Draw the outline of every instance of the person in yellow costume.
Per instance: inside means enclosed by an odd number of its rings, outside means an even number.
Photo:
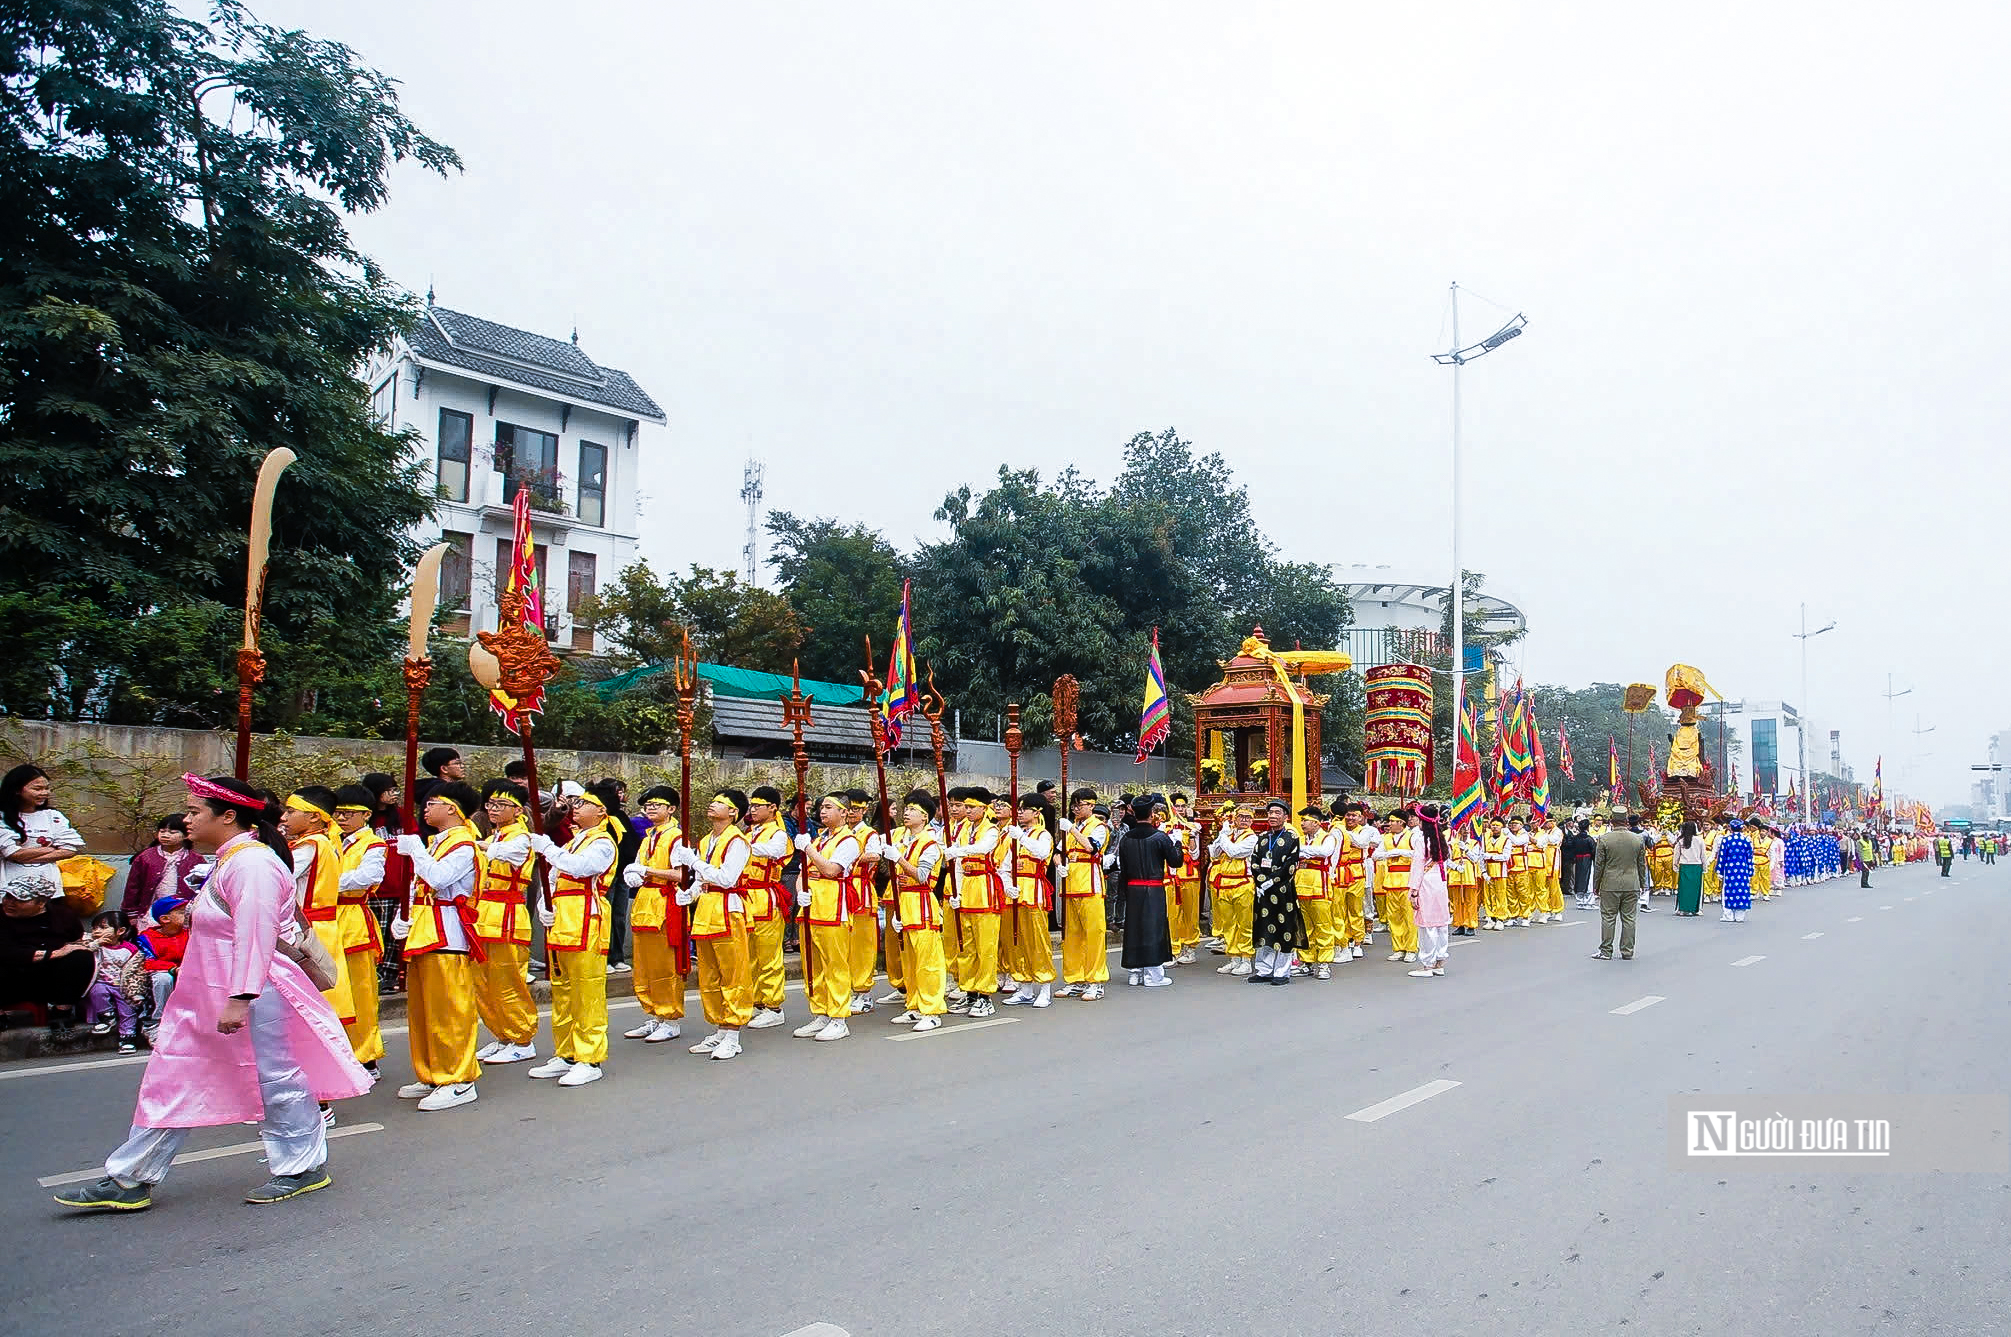
[[[1220,810],[1221,826],[1209,846],[1208,886],[1214,926],[1221,936],[1228,961],[1216,971],[1220,974],[1249,977],[1255,952],[1252,930],[1255,887],[1248,860],[1257,845],[1258,833],[1254,830],[1255,806],[1225,801]]]
[[[957,839],[945,851],[955,871],[955,902],[966,947],[960,961],[964,999],[951,1005],[951,1011],[981,1018],[993,1016],[996,1010],[991,997],[999,982],[1000,913],[1005,897],[998,861],[1000,833],[990,814],[994,796],[984,787],[969,787],[965,792],[963,820]]]
[[[991,821],[1000,838],[999,844],[992,856],[998,890],[998,976],[995,995],[1009,997],[1017,991],[1012,972],[1020,958],[1021,948],[1013,874],[1012,836],[1016,829],[1012,795],[994,795],[990,808]]]
[[[640,1024],[624,1032],[624,1038],[659,1044],[679,1037],[684,1013],[685,971],[679,961],[684,941],[684,912],[672,900],[683,875],[672,866],[672,854],[684,837],[678,819],[679,793],[668,785],[658,785],[642,794],[641,809],[650,826],[632,863],[621,874],[632,893],[630,913],[634,993],[644,1013]]]
[[[1482,855],[1480,844],[1469,826],[1447,835],[1448,859],[1446,868],[1452,936],[1474,936],[1478,927]]]
[[[672,853],[673,865],[690,871],[694,880],[676,894],[678,905],[693,907],[689,931],[697,959],[700,994],[706,1018],[715,1028],[714,1033],[690,1047],[689,1052],[727,1061],[742,1052],[739,1032],[752,1019],[752,974],[742,881],[751,848],[740,826],[749,808],[746,795],[735,788],[721,789],[708,805],[706,815],[710,831],[695,845],[682,841]]]
[[[1011,970],[1014,992],[1002,1001],[1009,1006],[1049,1007],[1055,974],[1048,927],[1054,892],[1050,870],[1053,851],[1053,832],[1047,804],[1032,794],[1018,799],[1016,825],[1009,830],[1010,859],[1008,889],[1011,903],[1005,912],[1014,917],[1016,951]]]
[[[803,856],[804,874],[797,905],[805,911],[804,931],[811,936],[805,992],[812,1019],[792,1033],[797,1037],[832,1042],[849,1036],[847,1018],[853,1014],[855,971],[849,956],[861,943],[853,928],[860,913],[855,910],[858,867],[863,843],[850,820],[847,794],[831,794],[819,802],[817,837],[801,832],[794,843]],[[862,915],[870,920],[874,912],[869,903]],[[867,952],[877,948],[876,938],[868,941]]]
[[[340,834],[341,867],[337,923],[344,956],[340,957],[356,1019],[344,1024],[356,1058],[375,1079],[379,1074],[378,1063],[385,1053],[379,1018],[378,968],[384,952],[378,922],[368,903],[385,879],[387,844],[369,825],[376,806],[368,788],[352,784],[336,790],[335,822]]]
[[[782,794],[774,786],[762,785],[750,791],[747,835],[750,856],[743,877],[746,896],[755,1013],[747,1028],[764,1030],[785,1024],[785,1004],[784,939],[793,898],[783,884],[783,871],[792,850],[789,835],[779,815]],[[682,983],[680,979],[678,1016],[682,1016]]]
[[[1339,845],[1322,823],[1323,812],[1317,805],[1309,804],[1299,812],[1300,837],[1295,884],[1296,897],[1307,948],[1291,968],[1291,973],[1330,980],[1338,938],[1332,889],[1332,862]]]
[[[917,1033],[941,1028],[946,1008],[941,909],[935,887],[935,875],[943,857],[944,846],[931,827],[936,807],[935,799],[917,790],[904,799],[901,830],[881,847],[880,857],[893,871],[892,927],[901,937],[901,973],[906,1009],[891,1019],[894,1024],[910,1024]]]
[[[1707,818],[1703,821],[1704,867],[1701,901],[1706,903],[1720,900],[1723,892],[1722,879],[1717,870],[1715,860],[1717,847],[1724,834],[1723,825],[1717,818]]]
[[[1536,869],[1532,889],[1532,901],[1537,923],[1553,922],[1561,923],[1563,908],[1561,848],[1565,834],[1547,811],[1542,816],[1532,837],[1533,860]]]
[[[1484,886],[1487,929],[1497,931],[1503,929],[1509,920],[1510,882],[1509,876],[1510,848],[1504,821],[1498,816],[1489,819],[1481,844],[1485,881]]]
[[[1103,859],[1109,850],[1111,831],[1106,821],[1095,813],[1096,791],[1081,787],[1069,796],[1071,816],[1058,822],[1063,844],[1063,915],[1062,986],[1058,993],[1062,997],[1080,997],[1087,1002],[1101,999],[1108,978],[1107,927]]]
[[[1335,865],[1335,910],[1337,931],[1341,934],[1341,947],[1346,959],[1363,958],[1373,912],[1370,887],[1369,856],[1379,843],[1376,831],[1368,825],[1366,805],[1337,799],[1333,808],[1339,819]]]
[[[472,932],[479,849],[468,815],[480,804],[476,791],[461,781],[445,781],[430,789],[420,815],[428,829],[438,832],[429,840],[416,833],[400,834],[396,849],[413,863],[413,881],[409,911],[392,920],[392,935],[405,945],[408,1040],[416,1080],[397,1091],[399,1098],[417,1100],[420,1111],[439,1111],[474,1102],[481,1069],[476,1050],[477,1017],[470,958],[483,950]]]
[[[954,862],[946,862],[940,876],[947,880],[947,889],[943,904],[946,968],[946,999],[952,1007],[964,1001],[965,997],[961,984],[971,947],[970,940],[964,931],[957,905]],[[947,789],[948,809],[938,816],[946,849],[963,841],[974,827],[963,815],[969,791],[967,787],[953,786]]]
[[[481,946],[481,955],[469,964],[477,1014],[494,1038],[476,1054],[482,1064],[508,1064],[535,1059],[539,1014],[526,977],[531,940],[531,903],[535,895],[537,865],[525,813],[526,789],[510,780],[498,780],[484,786],[483,807],[491,829],[487,839],[479,841],[471,933]]]
[[[1677,878],[1675,850],[1672,833],[1657,826],[1648,830],[1649,846],[1647,851],[1650,873],[1650,887],[1643,892],[1643,902],[1650,895],[1673,895]]]
[[[348,975],[340,921],[341,844],[333,832],[337,797],[331,788],[309,784],[288,797],[278,823],[290,844],[299,906],[302,914],[338,968],[337,982],[323,993],[347,1031],[358,1019]],[[332,1122],[332,1109],[323,1105],[325,1120]]]
[[[1386,818],[1383,837],[1374,853],[1378,869],[1379,897],[1383,905],[1382,916],[1390,931],[1392,951],[1387,960],[1417,962],[1418,933],[1409,898],[1410,881],[1414,860],[1422,842],[1418,833],[1408,826],[1403,813],[1393,812]]]
[[[611,787],[595,784],[571,801],[574,835],[562,846],[543,834],[531,835],[531,846],[547,864],[551,888],[538,916],[545,929],[552,996],[553,1057],[527,1072],[532,1079],[556,1078],[566,1088],[599,1081],[608,1050],[607,963],[611,926],[607,889],[619,857],[619,846],[607,820],[608,811],[619,805]]]
[[[1761,818],[1748,818],[1749,838],[1753,848],[1753,860],[1754,868],[1751,886],[1761,900],[1770,899],[1772,863],[1771,852],[1771,830]]]
[[[1200,846],[1200,828],[1191,815],[1189,797],[1182,792],[1171,795],[1170,818],[1161,829],[1181,846],[1186,858],[1179,870],[1169,872],[1167,905],[1171,946],[1175,954],[1171,964],[1178,965],[1194,964],[1201,939],[1200,924],[1201,897]]]
[[[848,876],[848,928],[852,936],[847,958],[851,971],[850,1013],[857,1016],[874,1010],[871,992],[875,978],[880,945],[879,921],[875,881],[880,865],[881,835],[868,816],[873,806],[872,796],[862,789],[855,788],[844,792],[844,824],[859,843],[859,852]]]

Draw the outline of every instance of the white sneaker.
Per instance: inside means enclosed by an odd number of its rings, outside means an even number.
[[[1355,959],[1364,957],[1364,944],[1358,943],[1353,946],[1352,955]]]
[[[1229,973],[1235,976],[1242,977],[1248,976],[1252,969],[1252,961],[1248,958],[1237,958],[1234,967]]]
[[[833,1020],[813,1038],[819,1042],[835,1041],[845,1038],[849,1035],[849,1029],[845,1019],[839,1018]]]
[[[908,1009],[889,1019],[891,1024],[902,1025],[912,1024],[920,1020],[921,1015],[912,1009]]]
[[[914,1032],[919,1033],[941,1028],[944,1023],[941,1016],[921,1016],[914,1025]]]
[[[1081,996],[1083,1001],[1093,1001],[1100,1000],[1104,995],[1104,990],[1101,984],[1093,983],[1085,986]]]
[[[891,990],[874,1001],[878,1005],[905,1003],[905,995],[901,990]]]
[[[413,1082],[402,1087],[396,1092],[398,1099],[419,1100],[431,1094],[435,1089],[432,1085],[421,1082]],[[1728,922],[1730,918],[1729,912],[1725,917]]]
[[[1329,980],[1331,977],[1331,967],[1327,964],[1319,964],[1314,973],[1314,977],[1319,980]]]
[[[1175,981],[1163,973],[1155,977],[1150,977],[1143,980],[1143,987],[1164,987],[1171,986]]]
[[[562,1057],[555,1056],[548,1061],[529,1070],[527,1076],[534,1079],[544,1079],[562,1077],[574,1066],[571,1061]]]
[[[707,1055],[712,1053],[725,1041],[725,1031],[716,1031],[704,1039],[688,1048],[688,1052],[695,1054]]]
[[[858,1015],[872,1011],[874,1005],[868,996],[864,994],[855,994],[851,1000],[849,1007],[850,1015]]]
[[[645,1043],[661,1043],[680,1037],[681,1029],[677,1022],[669,1019],[658,1019]]]
[[[806,1025],[796,1028],[792,1033],[795,1038],[815,1038],[827,1025],[831,1024],[834,1019],[821,1016],[813,1016]]]
[[[974,1019],[988,1018],[996,1014],[996,1007],[989,998],[981,996],[973,1002],[967,1014]]]
[[[622,1033],[624,1039],[646,1040],[655,1029],[655,1017],[645,1015],[643,1021],[635,1027]]]
[[[534,1044],[525,1044],[519,1045],[506,1043],[498,1047],[494,1053],[485,1061],[492,1064],[503,1065],[526,1061],[537,1057],[537,1051]]]
[[[474,1102],[479,1097],[474,1083],[441,1085],[417,1104],[419,1111],[434,1112],[452,1108]]]
[[[476,1057],[479,1062],[488,1062],[492,1060],[494,1054],[505,1047],[505,1042],[498,1040],[494,1040],[477,1051]]]
[[[1141,985],[1144,973],[1140,970],[1132,970],[1128,972],[1127,985],[1135,987]]]
[[[1386,959],[1391,962],[1401,962],[1404,958],[1404,953],[1400,952],[1392,952]]]
[[[1443,977],[1446,973],[1442,966],[1434,966],[1430,973],[1436,977]]]
[[[1408,976],[1416,978],[1430,978],[1434,972],[1428,968],[1411,970],[1407,972]]]
[[[1013,991],[1010,996],[1001,999],[1001,1006],[1018,1006],[1031,1003],[1035,996],[1032,990],[1025,986],[1020,986]]]
[[[333,1105],[321,1108],[321,1120],[324,1128],[333,1128],[336,1123],[336,1115]]]
[[[574,1064],[559,1080],[558,1085],[565,1087],[580,1086],[600,1079],[603,1075],[602,1069],[597,1065],[582,1062]]]
[[[1189,947],[1181,951],[1175,959],[1177,964],[1185,965],[1195,963],[1196,957],[1193,948]]]
[[[1036,1009],[1043,1009],[1051,1006],[1051,985],[1043,984],[1029,1005]]]
[[[749,1029],[765,1029],[783,1025],[786,1019],[784,1012],[778,1009],[760,1008],[755,1013],[748,1025]]]
[[[626,962],[618,962],[609,967],[608,974],[616,974],[631,973],[633,969],[632,965]]]
[[[1403,961],[1414,963],[1418,960],[1416,952],[1407,952],[1403,954]]]
[[[1728,910],[1721,913],[1720,922],[1727,922],[1725,923],[1736,922],[1735,917],[1733,912]]]
[[[1055,991],[1056,996],[1072,998],[1081,994],[1086,986],[1078,983],[1065,983],[1061,988]]]
[[[722,1036],[717,1046],[711,1050],[710,1057],[714,1060],[730,1060],[743,1052],[737,1033],[729,1032]]]
[[[1232,958],[1222,966],[1217,969],[1215,973],[1226,975],[1234,974],[1238,963],[1236,959]]]

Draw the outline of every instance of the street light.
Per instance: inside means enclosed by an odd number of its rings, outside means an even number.
[[[1893,750],[1896,739],[1892,702],[1899,697],[1912,693],[1912,688],[1893,691],[1893,675],[1888,672],[1888,688],[1884,695],[1888,702],[1888,719],[1884,750]]]
[[[1451,473],[1452,511],[1452,576],[1446,604],[1451,612],[1452,638],[1450,674],[1452,686],[1452,758],[1455,769],[1458,763],[1458,738],[1463,716],[1464,658],[1464,576],[1461,553],[1460,372],[1465,363],[1494,350],[1520,336],[1528,322],[1520,312],[1493,334],[1475,345],[1459,346],[1458,304],[1459,284],[1451,283],[1451,350],[1432,356],[1436,364],[1453,368],[1452,468]]]
[[[1800,607],[1800,631],[1795,634],[1801,642],[1801,713],[1797,728],[1798,742],[1798,757],[1802,794],[1802,821],[1805,826],[1811,823],[1811,787],[1806,762],[1806,736],[1808,724],[1807,643],[1810,638],[1834,630],[1837,625],[1834,621],[1814,631],[1807,629],[1805,602]]]

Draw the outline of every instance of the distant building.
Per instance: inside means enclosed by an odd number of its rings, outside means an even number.
[[[1721,708],[1726,728],[1745,745],[1745,755],[1739,767],[1740,791],[1750,794],[1756,790],[1771,797],[1808,791],[1803,765],[1802,740],[1806,732],[1806,771],[1834,773],[1840,757],[1832,748],[1831,734],[1812,720],[1805,720],[1793,704],[1777,700],[1749,700],[1728,702]],[[1702,712],[1707,723],[1702,732],[1708,749],[1717,732],[1708,722],[1718,718],[1718,703],[1707,703]],[[1715,769],[1720,761],[1715,755],[1705,758]]]
[[[1448,590],[1445,573],[1428,574],[1417,570],[1380,565],[1353,564],[1334,571],[1350,601],[1354,618],[1341,647],[1349,653],[1357,670],[1398,662],[1417,662],[1430,653],[1448,653],[1450,648],[1440,644]],[[1498,590],[1486,590],[1469,604],[1482,618],[1483,630],[1492,637],[1525,630],[1525,614]],[[1478,648],[1468,647],[1466,654],[1469,668],[1481,667]]]
[[[595,364],[576,344],[532,333],[433,305],[430,295],[425,315],[408,337],[371,361],[365,374],[378,420],[393,430],[416,429],[438,504],[436,518],[418,537],[428,544],[444,539],[454,545],[442,568],[439,605],[451,635],[496,628],[497,570],[507,570],[512,534],[512,501],[521,482],[530,491],[541,588],[546,591],[547,629],[558,648],[587,652],[598,650],[595,635],[573,624],[580,601],[637,558],[639,462],[667,421],[663,410],[627,373]]]

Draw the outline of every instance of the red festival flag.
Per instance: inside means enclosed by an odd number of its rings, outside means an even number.
[[[1558,743],[1560,756],[1559,765],[1564,778],[1568,780],[1575,780],[1574,759],[1565,727],[1561,723],[1558,730]]]
[[[1135,764],[1144,764],[1149,752],[1165,739],[1170,730],[1170,706],[1159,654],[1158,629],[1154,626],[1150,655],[1147,669],[1138,745]]]

